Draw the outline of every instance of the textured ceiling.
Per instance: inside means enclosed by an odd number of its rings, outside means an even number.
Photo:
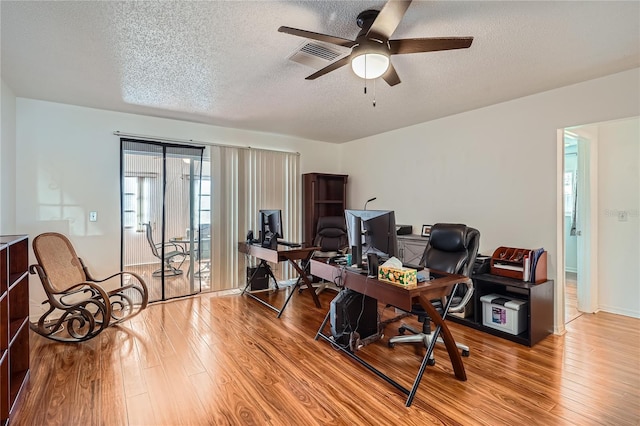
[[[179,2],[1,1],[1,77],[17,96],[294,136],[338,143],[376,134],[640,66],[640,1],[603,1],[525,1],[413,1],[392,38],[455,36],[475,36],[470,49],[392,56],[392,61],[403,83],[391,88],[381,79],[369,83],[366,96],[363,82],[346,66],[310,82],[304,79],[316,70],[287,59],[305,40],[276,30],[282,25],[353,39],[359,30],[354,20],[361,10],[383,7],[385,1],[240,1]]]

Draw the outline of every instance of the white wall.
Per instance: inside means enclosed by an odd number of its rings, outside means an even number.
[[[139,134],[294,151],[301,152],[301,172],[337,172],[339,168],[337,145],[269,134],[221,128],[213,126],[67,105],[21,98],[16,99],[16,111],[17,169],[15,186],[17,193],[15,212],[17,232],[29,234],[30,239],[43,232],[56,231],[69,235],[78,253],[97,277],[118,270],[120,261],[120,145],[118,136],[112,135],[115,130]],[[39,283],[32,279],[32,313],[37,312],[35,307],[42,299]],[[88,222],[88,211],[98,211],[98,222]]]
[[[544,247],[549,251],[549,278],[556,278],[556,211],[559,201],[556,192],[556,129],[640,115],[640,68],[629,71],[351,142],[340,146],[273,135],[17,98],[16,103],[16,233],[29,233],[31,238],[43,231],[58,230],[71,235],[78,251],[98,274],[119,265],[119,138],[112,134],[113,130],[152,135],[300,151],[302,173],[317,171],[349,173],[349,207],[360,208],[368,197],[379,197],[368,208],[396,209],[398,223],[412,224],[418,233],[421,225],[444,221],[459,221],[478,228],[482,232],[481,253],[490,254],[497,246]],[[99,222],[89,223],[86,218],[89,210],[99,211]],[[613,295],[612,305],[629,296]],[[2,169],[7,168],[8,160],[2,156]],[[630,286],[639,286],[637,279]]]
[[[599,240],[598,255],[599,263],[598,276],[599,288],[598,294],[599,308],[605,311],[632,316],[640,317],[640,169],[640,119],[634,119],[602,124],[598,128],[598,236]],[[620,221],[617,214],[621,211],[628,213],[626,221]]]
[[[16,142],[16,100],[15,96],[11,90],[4,82],[0,80],[0,124],[1,128],[0,133],[0,235],[8,235],[16,233],[15,228],[15,201],[16,189],[14,184],[16,167],[15,164]]]
[[[479,229],[481,233],[481,253],[490,255],[500,245],[530,248],[543,247],[549,251],[549,278],[556,278],[556,217],[559,200],[556,189],[557,169],[557,129],[578,125],[640,115],[640,68],[421,124],[344,144],[342,172],[349,174],[349,207],[360,208],[368,197],[379,197],[369,208],[394,209],[398,223],[413,224],[415,233],[421,225],[439,222],[462,222]],[[631,286],[639,286],[637,280]]]

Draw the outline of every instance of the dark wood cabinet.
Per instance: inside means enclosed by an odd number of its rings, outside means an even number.
[[[344,212],[346,208],[346,192],[348,175],[317,173],[303,174],[303,242],[307,244],[312,244],[315,236],[318,218],[326,216],[344,216]]]
[[[473,303],[473,314],[465,318],[449,315],[447,319],[523,345],[532,346],[547,336],[553,333],[554,321],[554,280],[547,280],[537,284],[500,276],[488,274],[472,275],[475,288],[473,298],[469,303]],[[527,328],[521,334],[515,335],[483,325],[483,305],[480,298],[489,294],[497,294],[511,298],[527,301]]]
[[[28,264],[28,236],[0,236],[0,385],[0,424],[7,423],[16,401],[29,376],[29,325]]]

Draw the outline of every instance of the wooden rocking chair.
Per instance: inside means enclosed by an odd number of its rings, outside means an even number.
[[[101,280],[94,279],[83,262],[77,255],[70,241],[64,235],[57,233],[44,233],[33,239],[33,249],[38,263],[30,266],[30,274],[38,274],[48,298],[43,304],[49,304],[49,309],[39,318],[38,322],[30,324],[32,330],[43,336],[53,340],[64,342],[79,342],[93,338],[109,325],[117,324],[134,316],[146,307],[148,302],[148,292],[145,282],[139,275],[129,272],[119,272]],[[113,290],[108,291],[98,284],[120,275],[125,284]]]

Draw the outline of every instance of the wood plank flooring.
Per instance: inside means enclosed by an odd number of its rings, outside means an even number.
[[[640,320],[604,313],[583,315],[568,324],[565,336],[550,336],[531,349],[454,323],[449,324],[455,339],[470,345],[471,356],[464,359],[468,379],[465,383],[455,379],[445,349],[438,344],[435,367],[428,367],[412,406],[406,409],[404,395],[322,341],[313,338],[335,293],[327,290],[319,295],[324,309],[316,309],[309,294],[295,294],[280,320],[274,312],[245,296],[207,294],[150,306],[140,315],[118,327],[112,327],[93,340],[80,344],[58,344],[31,333],[31,378],[12,417],[10,425],[446,425],[638,425],[640,420]],[[387,336],[358,353],[409,388],[420,363],[422,350],[412,345],[397,345],[393,350],[386,347],[388,337],[397,333],[395,324],[386,329]],[[281,303],[287,289],[274,296]],[[386,309],[382,317],[393,315]]]

